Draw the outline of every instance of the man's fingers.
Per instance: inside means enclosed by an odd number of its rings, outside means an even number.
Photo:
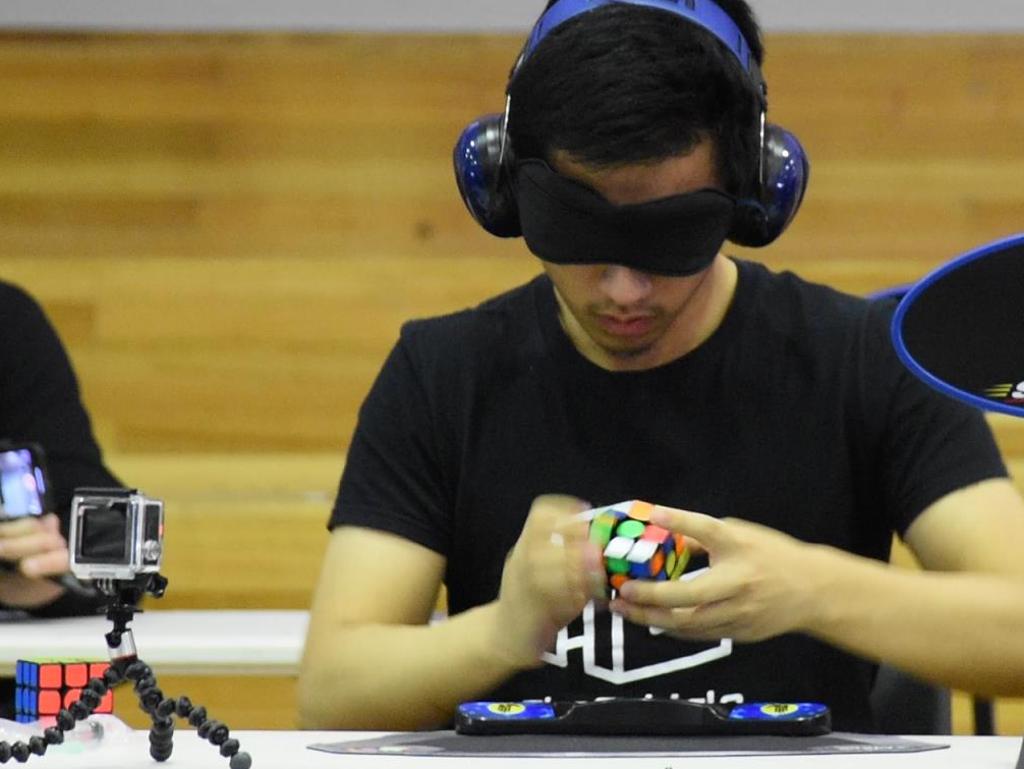
[[[727,531],[727,525],[721,520],[705,514],[659,505],[655,505],[651,515],[651,522],[657,525],[696,540],[700,544],[702,551],[710,552],[720,547],[726,543]]]
[[[621,598],[628,603],[652,607],[677,608],[696,607],[721,601],[734,597],[738,589],[736,583],[729,578],[726,569],[703,571],[693,578],[668,582],[660,581],[634,580],[626,582],[619,591]]]
[[[588,540],[584,540],[576,549],[577,567],[583,579],[585,592],[589,598],[601,601],[607,600],[608,595],[607,574],[605,570],[604,558],[600,547]]]
[[[63,538],[59,533],[46,531],[41,529],[24,536],[0,540],[0,559],[11,561],[19,561],[24,558],[43,554],[56,550],[66,550],[66,544]]]
[[[60,532],[60,522],[58,516],[52,513],[48,513],[39,518],[39,522],[46,531],[59,534]]]
[[[40,531],[44,525],[39,517],[33,516],[26,516],[12,520],[0,523],[0,542],[8,539],[22,537]]]
[[[571,531],[574,517],[587,508],[587,503],[567,495],[543,495],[536,498],[531,505],[524,532],[527,537],[536,540],[552,540],[551,534],[555,532],[561,533],[563,537]]]
[[[25,576],[33,578],[60,575],[69,571],[69,551],[65,548],[58,550],[53,550],[43,554],[25,558],[20,562],[19,567],[21,571]]]

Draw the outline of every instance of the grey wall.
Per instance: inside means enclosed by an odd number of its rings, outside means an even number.
[[[407,31],[522,31],[529,26],[544,4],[543,0],[0,0],[0,26],[9,28],[230,30],[267,28],[300,30]],[[751,0],[768,31],[949,31],[1024,32],[1024,0],[799,0]]]

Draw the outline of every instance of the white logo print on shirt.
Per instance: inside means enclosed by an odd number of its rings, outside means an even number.
[[[733,639],[721,639],[717,644],[702,650],[633,669],[626,669],[626,649],[623,617],[609,613],[610,622],[612,666],[608,667],[598,664],[596,660],[597,632],[595,620],[595,608],[592,602],[587,604],[582,614],[583,634],[570,637],[568,628],[563,628],[558,635],[554,651],[544,653],[541,658],[549,664],[564,668],[569,666],[568,651],[576,649],[582,649],[583,670],[586,675],[617,685],[626,684],[657,677],[703,665],[732,655]],[[683,578],[690,579],[707,570],[703,569],[688,574]],[[651,635],[660,635],[663,631],[651,627]]]

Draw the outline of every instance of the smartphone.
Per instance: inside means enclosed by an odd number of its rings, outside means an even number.
[[[0,443],[0,522],[31,516],[38,516],[50,511],[50,492],[43,451],[37,444],[20,444]]]

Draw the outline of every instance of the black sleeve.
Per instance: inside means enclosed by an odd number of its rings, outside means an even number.
[[[889,501],[889,512],[893,528],[902,536],[920,513],[947,494],[983,480],[1008,476],[990,428],[981,411],[944,395],[926,385],[903,365],[896,354],[889,333],[892,304],[874,306],[868,333],[875,351],[874,356],[885,384],[878,388],[888,394],[888,402],[879,408],[886,415],[883,427],[880,470],[884,498]]]
[[[53,493],[54,511],[60,516],[63,534],[67,536],[70,504],[74,489],[79,486],[120,486],[118,479],[105,467],[86,412],[80,398],[79,388],[68,357],[56,333],[38,304],[22,290],[0,282],[0,440],[15,442],[35,442],[43,448]],[[69,594],[49,608],[62,614],[92,613],[98,603]],[[47,609],[32,613],[47,614]]]
[[[435,408],[422,383],[435,380],[434,376],[421,376],[422,363],[416,364],[413,350],[419,346],[409,339],[412,335],[407,324],[398,343],[391,352],[361,408],[329,526],[353,525],[390,532],[447,556],[451,534],[451,485],[444,471],[441,428],[436,424]]]

